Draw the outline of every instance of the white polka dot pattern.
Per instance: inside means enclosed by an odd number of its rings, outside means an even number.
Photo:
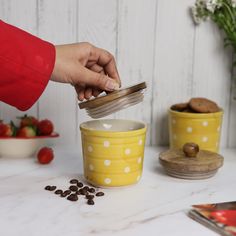
[[[131,151],[128,147],[126,150],[125,148],[125,154],[128,155],[132,152]]]
[[[103,145],[104,143],[104,147],[109,147],[110,146],[110,142],[108,141],[104,141]]]
[[[124,172],[127,173],[131,172],[130,171],[130,167],[128,166],[124,168]]]
[[[106,166],[110,166],[111,162],[110,160],[104,160],[104,165]]]
[[[105,178],[104,181],[105,184],[110,184],[112,182],[110,178]]]
[[[204,136],[203,138],[202,136],[202,141],[205,142],[209,141],[208,140],[208,137]]]
[[[194,113],[185,113],[168,111],[168,115],[169,123],[167,132],[169,132],[169,142],[171,148],[178,148],[176,149],[182,148],[185,143],[191,142],[198,143],[201,147],[201,149],[206,150],[217,152],[219,151],[220,143],[220,139],[222,128],[222,123],[223,111],[215,114],[209,113],[202,114]],[[218,142],[218,145],[215,143]]]
[[[192,127],[187,127],[187,129],[186,129],[188,133],[192,133],[193,130]]]
[[[140,164],[141,164],[142,158],[143,157],[139,157],[137,160],[137,163]]]
[[[96,132],[94,136],[91,132],[91,138],[90,135],[90,129],[88,133],[83,138],[83,150],[84,172],[84,177],[90,182],[96,186],[113,187],[130,185],[136,183],[142,174],[143,164],[143,160],[145,141],[145,136],[143,130],[139,132],[135,130],[134,135],[127,135],[122,133],[116,136],[102,134],[100,137]]]
[[[92,146],[88,146],[88,152],[92,152],[93,151],[93,147]]]
[[[89,168],[92,172],[94,170],[94,166],[91,164],[89,164]]]

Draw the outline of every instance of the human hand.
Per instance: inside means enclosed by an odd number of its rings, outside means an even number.
[[[54,69],[51,78],[53,81],[72,84],[75,88],[78,95],[78,99],[81,100],[88,99],[92,96],[96,97],[103,91],[112,91],[116,90],[120,87],[121,83],[117,69],[114,57],[109,52],[102,49],[96,47],[88,43],[75,43],[77,44],[72,44],[55,46],[56,50],[56,57]]]

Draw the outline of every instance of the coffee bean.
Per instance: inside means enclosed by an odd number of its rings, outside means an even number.
[[[78,190],[78,187],[74,185],[72,185],[68,188],[72,191],[75,192]]]
[[[63,193],[62,192],[60,196],[62,197],[65,197],[69,195],[64,192]]]
[[[50,191],[52,191],[56,190],[56,186],[51,186]]]
[[[92,199],[88,199],[87,204],[90,205],[94,205],[95,204],[93,200]]]
[[[87,195],[88,193],[86,189],[80,189],[80,194],[83,195]]]
[[[62,194],[63,192],[63,191],[59,189],[54,192],[56,194]]]
[[[94,188],[90,188],[88,191],[91,193],[95,193],[95,189]]]
[[[69,195],[71,192],[71,190],[68,190],[64,191],[64,194]]]
[[[86,195],[86,198],[91,200],[94,199],[94,195],[88,195],[90,194]]]
[[[49,185],[44,188],[44,189],[50,191],[51,189],[51,185],[50,187]]]
[[[83,187],[83,183],[79,182],[78,181],[77,185],[80,189],[81,188]]]
[[[77,184],[78,182],[78,180],[76,179],[71,179],[70,182],[72,184]]]
[[[87,204],[89,205],[93,205],[95,204],[94,199],[97,195],[97,197],[104,196],[105,194],[97,189],[93,187],[88,185],[84,185],[83,183],[76,179],[72,179],[71,178],[70,183],[73,184],[68,187],[70,188],[64,191],[60,189],[57,189],[57,186],[52,186],[48,185],[43,189],[50,191],[55,191],[53,192],[63,198],[65,198],[70,201],[78,201],[79,197],[78,195],[84,195],[87,200]]]
[[[78,196],[76,194],[72,194],[68,196],[67,199],[68,200],[73,201],[77,201],[78,200]]]
[[[84,186],[83,189],[87,191],[89,190],[89,187],[88,186]]]
[[[77,190],[79,191],[82,196],[83,191],[84,192],[86,192],[86,190],[81,189]]]
[[[102,192],[98,192],[97,191],[96,196],[104,196],[104,193]]]

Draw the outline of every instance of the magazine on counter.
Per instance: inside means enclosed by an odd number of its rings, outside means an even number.
[[[220,203],[208,204],[193,205],[191,210],[189,212],[189,216],[193,219],[209,228],[213,230],[221,235],[228,236],[236,236],[236,201],[232,201],[234,202],[224,202]]]

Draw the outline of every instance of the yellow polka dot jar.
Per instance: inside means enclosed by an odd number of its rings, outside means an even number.
[[[94,186],[105,187],[116,187],[129,185],[137,183],[140,180],[142,173],[146,132],[146,125],[142,122],[127,120],[111,119],[103,120],[95,120],[82,123],[80,126],[82,141],[83,154],[84,174],[85,179]]]
[[[197,143],[202,150],[207,150],[212,151],[217,153],[219,150],[220,139],[223,114],[223,111],[212,113],[191,113],[174,111],[169,109],[168,113],[169,127],[169,132],[170,148],[182,148],[184,144],[188,142],[192,142]]]

